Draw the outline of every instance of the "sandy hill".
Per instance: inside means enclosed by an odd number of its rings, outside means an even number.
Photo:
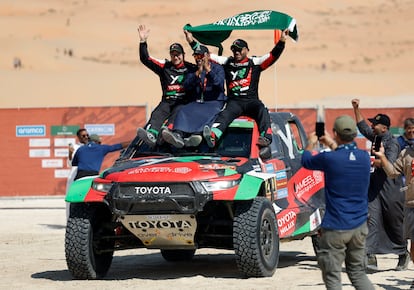
[[[265,9],[277,10],[289,14],[297,20],[300,39],[297,43],[288,42],[285,51],[275,66],[263,73],[260,86],[260,98],[270,107],[332,104],[349,106],[351,97],[357,96],[362,99],[362,106],[414,106],[414,60],[412,53],[414,46],[414,35],[409,29],[414,26],[414,2],[407,0],[330,1],[326,0],[304,1],[283,1],[263,0],[259,1],[123,0],[40,0],[36,1],[18,0],[1,0],[0,5],[0,84],[1,90],[0,107],[46,107],[112,105],[148,105],[153,108],[161,99],[158,78],[139,62],[137,26],[142,23],[150,27],[149,50],[152,55],[159,58],[168,57],[168,44],[177,41],[185,43],[182,27],[187,23],[194,25],[209,23],[246,11]],[[273,46],[272,31],[240,31],[233,33],[224,44],[225,54],[229,53],[230,42],[238,36],[248,40],[251,54],[260,55],[268,52]],[[22,69],[14,69],[12,60],[17,57],[22,61]],[[187,59],[192,61],[191,53],[187,53]]]

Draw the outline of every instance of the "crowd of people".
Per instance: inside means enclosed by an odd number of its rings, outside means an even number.
[[[248,43],[242,39],[235,39],[230,48],[234,55],[228,57],[220,56],[210,53],[209,49],[195,40],[189,31],[184,31],[186,39],[193,52],[195,64],[186,61],[183,45],[176,43],[170,44],[170,60],[157,59],[149,55],[147,40],[149,36],[149,29],[144,25],[139,25],[138,32],[140,41],[139,52],[141,62],[160,77],[162,93],[161,101],[152,112],[149,120],[143,128],[138,128],[138,136],[151,147],[164,141],[177,148],[197,146],[202,142],[203,138],[208,146],[213,148],[229,124],[236,118],[243,115],[253,118],[258,124],[260,136],[257,142],[258,146],[263,147],[269,146],[272,141],[270,116],[267,109],[258,96],[258,86],[261,72],[276,62],[284,50],[288,29],[283,31],[279,40],[270,52],[260,57],[248,57],[249,50]]]
[[[342,265],[345,261],[346,272],[353,286],[357,289],[374,289],[366,274],[378,271],[376,254],[395,254],[399,257],[395,270],[402,271],[407,269],[410,259],[414,261],[414,118],[407,118],[404,122],[404,133],[396,139],[390,131],[391,121],[388,115],[380,113],[366,121],[361,112],[359,99],[353,99],[351,103],[354,111],[354,118],[347,115],[337,117],[333,126],[333,139],[328,132],[319,138],[313,133],[308,136],[308,145],[302,156],[302,164],[305,168],[323,171],[325,178],[326,213],[323,218],[319,235],[320,248],[317,254],[318,263],[327,289],[341,289],[341,275]],[[358,149],[355,140],[358,131],[373,144],[370,153],[364,150]],[[329,148],[316,154],[311,153],[319,142]],[[406,249],[410,239],[410,252]],[[375,145],[378,141],[379,148]]]
[[[378,270],[376,255],[393,253],[399,257],[395,269],[399,271],[406,270],[410,259],[414,262],[414,146],[414,118],[407,118],[404,122],[404,133],[396,139],[390,131],[391,121],[387,114],[380,113],[366,120],[361,112],[359,99],[354,98],[351,102],[355,117],[345,115],[337,117],[333,125],[333,137],[327,131],[322,137],[313,133],[308,136],[308,144],[302,155],[302,164],[305,168],[324,171],[326,208],[319,234],[318,264],[322,272],[322,277],[327,289],[341,289],[341,264],[345,263],[346,271],[353,286],[357,289],[374,289],[366,273]],[[288,30],[283,31],[279,40],[270,52],[260,57],[249,57],[249,44],[243,39],[235,39],[230,48],[234,55],[227,57],[215,55],[205,46],[194,40],[190,32],[184,31],[186,39],[193,52],[194,63],[186,62],[184,48],[180,43],[172,43],[169,48],[169,59],[156,59],[148,53],[149,29],[144,25],[138,25],[140,61],[159,76],[162,92],[161,101],[153,111],[146,125],[137,131],[138,135],[150,148],[165,142],[176,148],[195,147],[204,141],[211,148],[215,147],[229,124],[236,118],[243,115],[253,118],[258,125],[260,136],[257,141],[258,147],[268,147],[272,141],[271,123],[268,111],[258,96],[258,85],[261,72],[276,62],[284,50]],[[73,169],[68,180],[68,189],[73,179],[98,174],[105,154],[127,147],[127,142],[111,145],[103,145],[99,136],[89,135],[84,128],[78,131],[78,144],[69,147],[69,158]],[[355,140],[358,131],[373,143],[371,153],[358,148]],[[380,148],[373,148],[378,139],[382,142]],[[321,150],[317,144],[322,144],[329,150]],[[408,239],[412,242],[408,251]]]

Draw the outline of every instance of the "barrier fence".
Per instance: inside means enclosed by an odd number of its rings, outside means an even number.
[[[131,140],[135,137],[137,128],[145,124],[148,112],[146,106],[131,106],[127,107],[106,107],[50,108],[6,109],[0,109],[1,132],[1,151],[0,181],[1,187],[0,196],[29,196],[52,195],[64,195],[66,190],[66,179],[69,169],[67,162],[68,144],[76,142],[76,129],[86,127],[90,134],[95,133],[101,135],[103,143],[110,144]],[[318,115],[325,120],[327,132],[332,132],[332,124],[337,116],[345,114],[353,115],[352,107],[348,109],[332,108],[318,108],[281,108],[276,111],[288,111],[297,115],[302,122],[307,133],[314,131],[316,119]],[[405,117],[413,117],[411,108],[389,108],[385,109],[365,108],[361,110],[365,118],[373,117],[379,112],[388,114],[392,122],[393,132],[399,134]],[[101,168],[109,167],[120,154],[115,152],[107,155]],[[360,134],[356,140],[360,148],[369,149],[370,143]]]

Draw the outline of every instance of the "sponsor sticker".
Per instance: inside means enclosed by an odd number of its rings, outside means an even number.
[[[283,212],[277,216],[277,219],[280,236],[287,236],[293,232],[295,228],[296,220],[297,216],[295,212],[291,211],[286,211],[288,212]]]
[[[33,138],[29,139],[29,147],[50,147],[50,139],[48,138]]]
[[[311,214],[310,219],[310,230],[312,231],[316,229],[321,223],[321,218],[319,209],[318,209],[313,213]]]
[[[19,125],[17,126],[16,127],[16,137],[41,137],[46,136],[46,126],[44,125]]]
[[[61,159],[43,159],[42,162],[42,168],[62,168],[63,166],[63,160]]]
[[[136,174],[159,173],[171,173],[186,174],[192,171],[192,169],[187,167],[179,167],[175,168],[167,167],[149,167],[147,168],[136,168],[132,170],[129,171],[128,174]]]
[[[272,163],[268,163],[270,164],[265,164],[266,173],[267,172],[273,173],[274,171],[274,167]]]
[[[85,124],[85,128],[91,136],[91,134],[96,134],[100,136],[105,136],[103,135],[111,136],[115,135],[115,124]]]
[[[287,188],[283,188],[278,190],[277,191],[277,199],[287,198],[288,196],[288,190]]]
[[[29,156],[30,158],[45,157],[50,157],[50,149],[30,149],[29,152]]]
[[[276,179],[278,180],[282,179],[286,179],[287,177],[286,171],[282,170],[283,171],[277,171],[276,174]]]

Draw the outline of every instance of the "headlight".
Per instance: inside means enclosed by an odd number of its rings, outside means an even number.
[[[214,191],[225,190],[233,187],[239,184],[240,180],[231,180],[227,181],[217,181],[205,182],[201,182],[201,183],[206,190],[209,191]]]
[[[93,182],[92,185],[92,187],[94,190],[106,193],[108,193],[112,186],[112,183],[105,183],[97,182]]]

